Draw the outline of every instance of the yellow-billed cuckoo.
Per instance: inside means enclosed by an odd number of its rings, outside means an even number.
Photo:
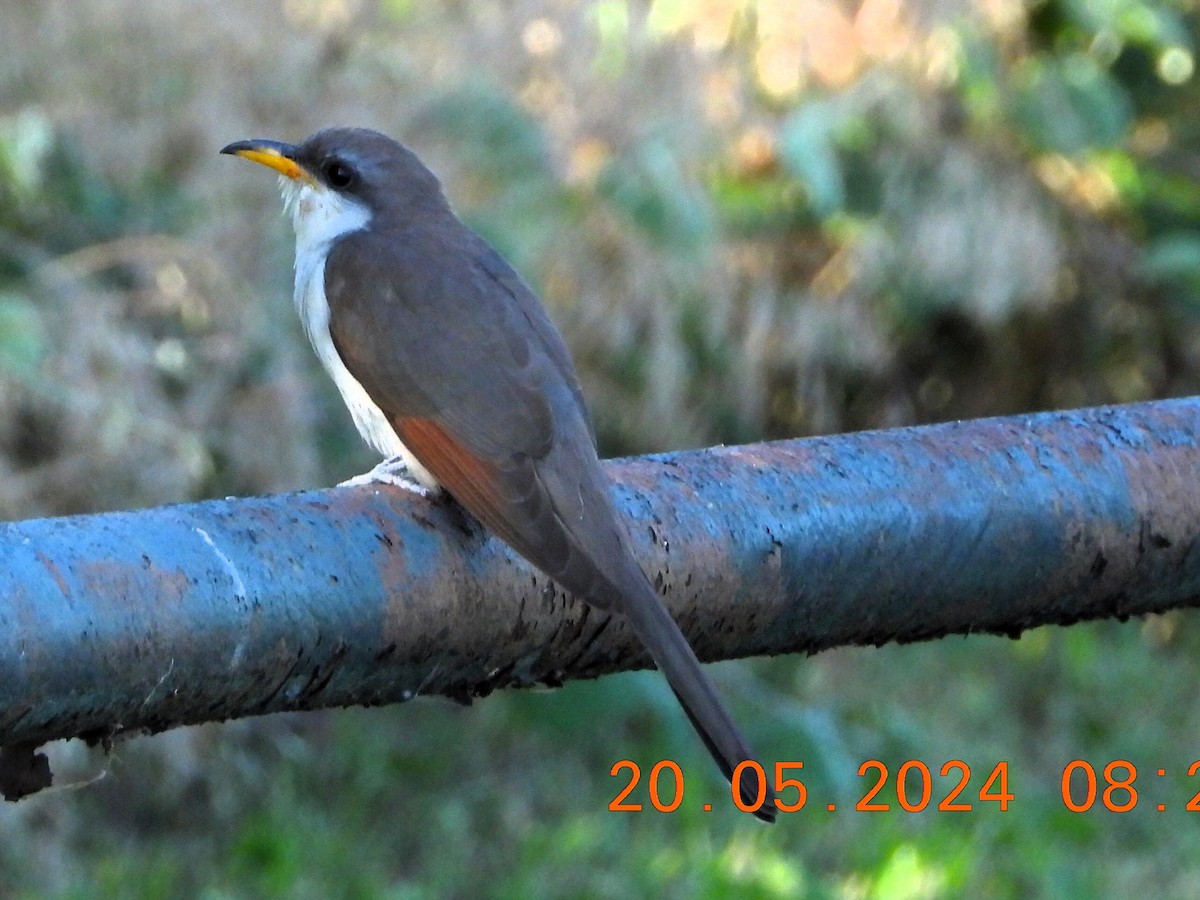
[[[321,131],[296,146],[264,139],[236,142],[221,150],[276,169],[296,231],[295,303],[315,352],[336,384],[363,438],[386,457],[396,457],[427,491],[445,489],[463,507],[564,588],[597,608],[623,615],[646,646],[727,779],[740,762],[754,757],[686,640],[628,548],[627,531],[615,511],[597,454],[581,390],[566,346],[532,291],[496,251],[455,216],[436,177],[405,147],[373,130],[339,128]],[[758,797],[758,781],[748,769],[737,789],[748,806]],[[770,790],[756,815],[771,822],[777,810]],[[388,469],[378,467],[366,477],[389,481]]]

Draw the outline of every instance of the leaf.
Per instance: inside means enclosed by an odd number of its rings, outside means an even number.
[[[487,86],[471,84],[463,88],[445,93],[429,104],[418,118],[418,127],[431,131],[450,141],[466,155],[473,170],[486,172],[490,177],[503,179],[522,178],[549,173],[549,157],[542,132],[534,121],[508,97]]]
[[[830,102],[821,100],[808,103],[795,111],[783,125],[780,132],[780,154],[782,162],[804,184],[812,211],[823,217],[831,215],[844,209],[846,203],[844,173],[837,152],[837,134],[843,118]]]
[[[9,192],[17,202],[28,203],[35,199],[41,186],[46,160],[53,142],[53,129],[47,117],[38,107],[29,107],[13,115],[0,118],[0,197]]]
[[[1090,149],[1111,147],[1122,139],[1131,125],[1133,114],[1131,102],[1123,87],[1093,59],[1082,54],[1073,54],[1063,59],[1030,59],[1020,67],[1016,87],[1016,115],[1036,145],[1045,150],[1073,156]]]
[[[714,214],[707,196],[694,181],[687,176],[677,154],[664,138],[651,138],[613,160],[600,175],[597,184],[598,192],[628,215],[645,233],[664,246],[672,246],[682,250],[695,250],[711,239],[715,229]]]
[[[0,293],[0,368],[20,377],[33,376],[46,352],[46,338],[45,329],[36,307],[27,297],[11,293]]]
[[[1191,315],[1200,314],[1200,231],[1181,231],[1167,234],[1148,243],[1140,264],[1140,273],[1150,281],[1173,288],[1173,299]]]

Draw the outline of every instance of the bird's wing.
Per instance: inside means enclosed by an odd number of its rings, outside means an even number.
[[[336,242],[327,261],[325,282],[333,343],[347,368],[386,415],[407,448],[460,503],[507,542],[571,591],[601,603],[609,591],[598,592],[597,578],[625,554],[592,441],[583,400],[565,345],[530,289],[487,244],[456,222],[456,229],[424,229],[400,235],[358,231]],[[354,281],[338,276],[338,272],[355,271]]]

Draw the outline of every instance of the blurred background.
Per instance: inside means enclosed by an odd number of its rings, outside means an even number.
[[[306,344],[291,304],[292,237],[270,177],[215,152],[247,136],[297,140],[328,124],[368,125],[402,138],[440,174],[460,214],[498,247],[538,290],[575,351],[605,456],[1200,393],[1200,84],[1195,76],[1196,0],[589,0],[457,0],[274,0],[262,3],[108,0],[6,0],[0,21],[0,516],[19,519],[329,485],[374,463]],[[1200,824],[1183,806],[1200,788],[1185,770],[1200,754],[1197,618],[1182,614],[1035,631],[1015,641],[985,636],[720,665],[712,668],[754,743],[767,758],[804,760],[810,807],[769,830],[731,812],[616,813],[606,807],[628,780],[608,775],[617,759],[679,761],[690,798],[727,796],[662,680],[646,673],[488,698],[467,709],[429,699],[390,709],[274,717],[123,741],[108,755],[73,742],[49,748],[59,788],[0,809],[0,894],[18,897],[686,897],[1195,896]],[[890,783],[891,812],[853,811],[874,780],[855,773],[865,759],[924,761],[935,773],[935,802],[953,786],[935,772],[952,757],[971,764],[970,812],[900,812]],[[1075,759],[1137,763],[1139,805],[1129,813],[1069,813],[1060,796],[1063,767]],[[1006,812],[976,796],[985,776],[1004,759],[1015,799]]]

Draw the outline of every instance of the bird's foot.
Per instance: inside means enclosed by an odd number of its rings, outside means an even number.
[[[382,461],[369,471],[344,481],[338,485],[343,487],[385,483],[393,485],[413,492],[423,496],[429,496],[429,490],[413,478],[411,471],[404,461],[402,457],[397,456]]]

